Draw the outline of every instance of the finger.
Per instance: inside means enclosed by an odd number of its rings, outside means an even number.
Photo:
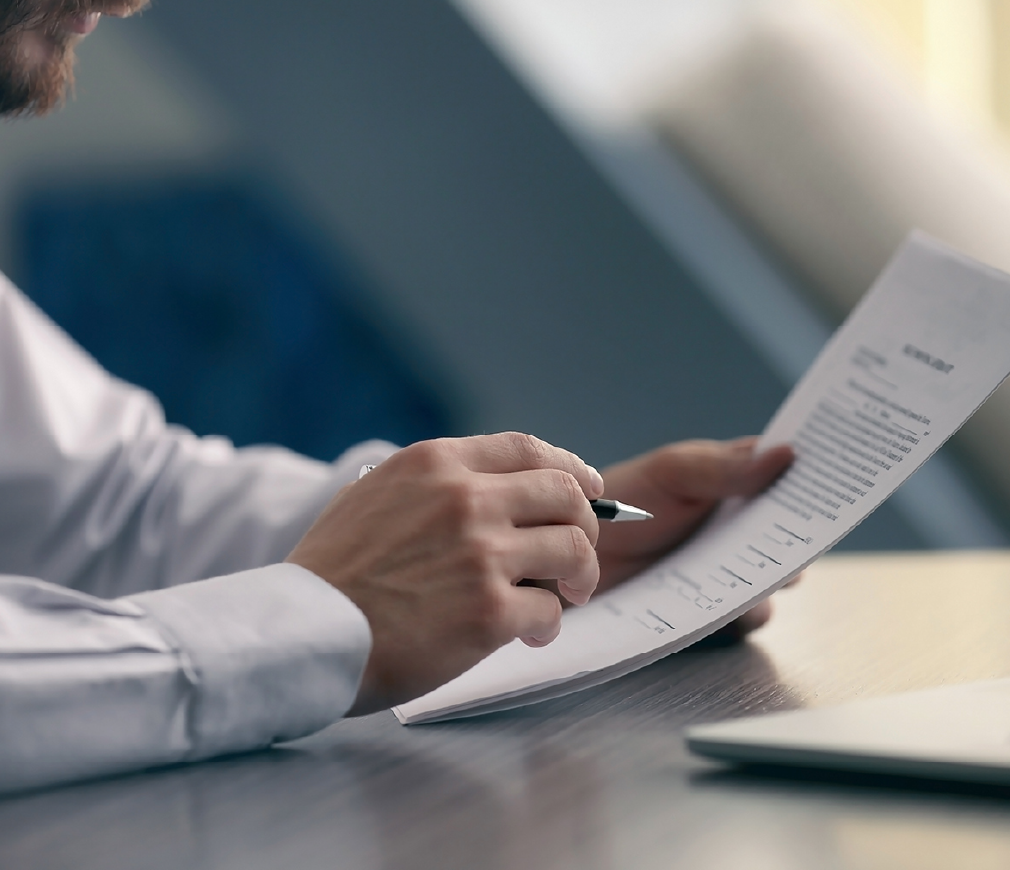
[[[516,544],[510,548],[512,559],[509,568],[515,583],[526,578],[533,580],[557,580],[559,593],[573,604],[585,604],[598,586],[600,571],[596,553],[584,532],[577,526],[555,525],[515,530]]]
[[[534,647],[545,646],[555,640],[560,633],[562,608],[559,600],[552,592],[534,587],[523,587],[507,589],[507,606],[511,619],[511,628],[513,636],[521,638],[526,645]]]
[[[770,619],[772,615],[772,603],[770,599],[765,599],[743,614],[735,620],[735,624],[741,636],[754,631],[766,624]]]
[[[556,524],[579,526],[583,531],[594,547],[599,534],[599,522],[587,498],[574,477],[566,472],[550,469],[493,476],[503,510],[516,527],[532,527]]]
[[[603,494],[604,486],[602,477],[598,471],[574,454],[527,434],[513,432],[456,439],[454,446],[461,461],[472,471],[498,474],[533,470],[554,469],[567,472],[576,479],[587,498],[598,498]]]
[[[764,489],[790,465],[794,458],[793,449],[786,444],[755,454],[754,450],[756,439],[747,438],[729,442],[699,441],[679,443],[666,448],[661,467],[664,487],[681,497],[703,500],[720,500],[728,497],[753,495]]]

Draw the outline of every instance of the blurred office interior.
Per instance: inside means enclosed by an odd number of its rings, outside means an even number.
[[[396,440],[509,429],[528,430],[602,465],[672,439],[756,433],[911,227],[919,227],[995,265],[1008,268],[1010,84],[1009,0],[413,0],[312,0],[282,8],[262,0],[158,0],[140,19],[105,22],[81,45],[76,96],[62,112],[40,120],[4,123],[0,133],[0,266],[111,370],[160,394],[171,421],[246,443],[269,440],[327,459],[364,436]],[[1003,546],[1010,540],[1010,395],[1002,392],[899,493],[844,542],[850,549]]]

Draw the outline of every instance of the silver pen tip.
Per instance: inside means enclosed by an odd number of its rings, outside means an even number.
[[[654,515],[642,509],[616,501],[615,502],[618,512],[614,520],[618,522],[625,521],[639,521],[653,519]]]

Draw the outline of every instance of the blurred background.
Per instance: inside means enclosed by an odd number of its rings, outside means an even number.
[[[1010,0],[411,0],[308,0],[282,8],[265,0],[158,0],[139,20],[105,21],[80,47],[76,96],[55,116],[0,126],[0,267],[111,371],[158,394],[170,421],[246,443],[277,442],[326,460],[367,436],[397,441],[508,429],[528,430],[602,465],[669,440],[756,433],[911,228],[919,227],[996,266],[1010,269]],[[844,543],[849,549],[1003,546],[1010,542],[1010,394],[1003,390],[917,476]]]

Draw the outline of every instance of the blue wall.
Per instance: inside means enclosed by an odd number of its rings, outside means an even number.
[[[462,396],[460,426],[465,432],[520,428],[577,451],[598,466],[675,438],[733,436],[760,430],[789,387],[724,315],[685,267],[657,241],[557,126],[445,0],[311,0],[282,7],[265,0],[164,0],[147,13],[141,25],[177,53],[231,111],[246,137],[243,161],[264,170],[310,227],[323,251],[331,240],[360,267],[370,287],[369,315],[392,332],[408,336],[429,360],[422,378],[450,396]],[[852,546],[915,547],[922,540],[886,505],[849,540]]]

